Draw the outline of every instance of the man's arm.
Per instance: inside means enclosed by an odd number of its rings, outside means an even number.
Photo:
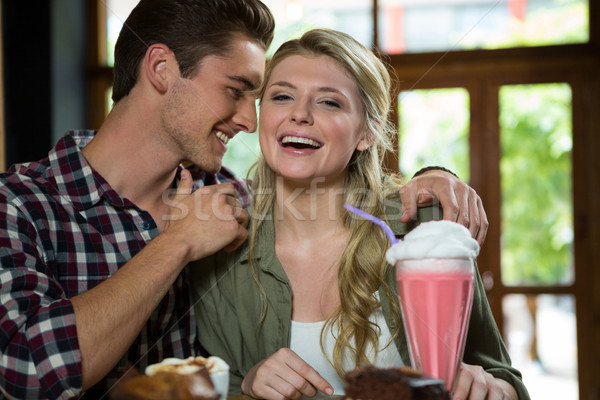
[[[11,355],[1,361],[0,369],[11,372],[2,374],[2,383],[18,390],[30,390],[23,397],[45,395],[46,391],[52,391],[52,397],[77,394],[79,390],[88,388],[108,373],[122,357],[183,268],[189,261],[206,256],[226,246],[233,248],[246,238],[247,213],[243,210],[232,186],[228,184],[216,185],[200,189],[190,196],[192,181],[187,170],[183,175],[175,202],[178,212],[187,211],[171,221],[166,229],[113,275],[92,289],[69,299],[65,298],[60,285],[53,277],[42,272],[47,270],[41,257],[34,257],[38,252],[34,242],[35,232],[10,233],[3,229],[0,252],[2,259],[2,311],[1,324],[11,328],[10,333],[0,337],[0,352]],[[12,241],[11,236],[30,241],[28,248],[16,252],[13,248],[22,240]],[[27,294],[22,293],[19,274],[29,275]],[[64,331],[69,331],[69,348],[65,349],[64,340],[56,335]],[[29,340],[33,333],[42,331],[44,335],[37,335],[34,341]],[[11,275],[10,281],[5,281],[3,277]],[[5,303],[7,297],[16,299]],[[43,305],[33,308],[32,303]],[[3,265],[10,260],[12,265]],[[47,290],[43,285],[53,287]],[[17,214],[13,211],[5,214]],[[13,377],[15,382],[8,382]]]
[[[457,222],[467,227],[479,244],[483,245],[489,225],[486,213],[479,195],[469,186],[452,173],[439,167],[425,168],[423,173],[418,173],[400,189],[400,197],[402,204],[402,222],[406,222],[416,217],[417,207],[421,207],[439,203],[443,209],[443,219]]]
[[[71,298],[74,311],[77,334],[82,360],[82,386],[84,391],[92,386],[109,373],[130,347],[154,310],[172,285],[186,263],[185,255],[188,250],[180,243],[166,235],[159,235],[132,259],[124,265],[112,276],[94,288]]]
[[[72,298],[82,356],[83,390],[95,383],[109,372],[127,350],[151,314],[187,263],[207,256],[223,248],[234,249],[247,238],[245,227],[249,218],[237,197],[237,193],[231,184],[223,184],[204,187],[191,194],[193,183],[189,171],[183,170],[177,196],[173,201],[178,215],[172,218],[164,231],[110,278],[95,288]]]
[[[44,262],[45,256],[43,245],[31,221],[3,197],[0,206],[0,386],[13,398],[54,398],[75,396],[81,389],[81,356],[77,339],[77,332],[72,305],[65,295],[64,289],[52,275]]]

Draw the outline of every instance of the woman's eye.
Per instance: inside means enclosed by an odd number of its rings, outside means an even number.
[[[291,99],[291,96],[290,96],[286,94],[276,94],[278,95],[274,95],[270,98],[274,101],[283,101]]]
[[[339,102],[332,100],[323,100],[321,103],[331,107],[340,108],[341,108],[341,104]]]

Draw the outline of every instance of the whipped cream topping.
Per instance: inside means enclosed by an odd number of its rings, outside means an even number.
[[[454,222],[443,220],[426,222],[421,224],[405,235],[404,239],[398,242],[389,249],[386,253],[386,258],[389,263],[393,265],[399,260],[411,259],[434,258],[465,258],[474,259],[478,256],[480,248],[476,240],[472,238],[468,229],[462,225]]]

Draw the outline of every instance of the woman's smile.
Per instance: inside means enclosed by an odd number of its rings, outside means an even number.
[[[285,133],[277,140],[282,150],[287,154],[298,156],[308,156],[313,154],[323,147],[322,143],[316,139],[295,133]]]

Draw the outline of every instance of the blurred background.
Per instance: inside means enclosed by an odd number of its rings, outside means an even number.
[[[478,262],[495,318],[510,351],[513,362],[522,372],[533,399],[600,399],[600,298],[595,289],[600,284],[599,251],[600,236],[598,204],[600,173],[597,155],[600,125],[600,20],[597,2],[581,0],[263,0],[273,12],[278,25],[270,54],[284,41],[317,26],[345,31],[379,53],[396,79],[392,118],[399,128],[394,150],[386,159],[386,167],[410,177],[423,166],[440,165],[450,169],[476,189],[483,200],[491,226]],[[111,107],[110,100],[114,44],[125,19],[138,0],[51,0],[30,5],[12,0],[2,0],[2,91],[0,167],[4,169],[12,163],[42,158],[67,129],[98,128]],[[229,143],[224,165],[244,177],[260,152],[257,134],[241,134]]]

